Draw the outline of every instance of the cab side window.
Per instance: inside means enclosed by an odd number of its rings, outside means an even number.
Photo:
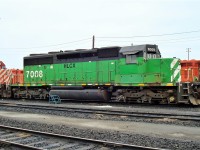
[[[132,54],[128,54],[127,56],[126,54],[126,63],[129,64],[137,63],[137,61],[136,57],[137,59],[136,55]]]
[[[148,53],[147,55],[147,59],[150,59],[157,58],[157,55],[155,54]]]

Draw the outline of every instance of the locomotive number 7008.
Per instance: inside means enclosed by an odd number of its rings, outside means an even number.
[[[30,77],[33,78],[37,77],[42,78],[43,76],[43,71],[42,70],[36,71],[38,70],[34,71],[26,71],[26,75],[28,79]]]

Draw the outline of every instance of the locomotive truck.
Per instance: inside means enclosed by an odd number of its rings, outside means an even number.
[[[12,97],[17,98],[40,99],[45,99],[49,97],[49,95],[58,95],[62,99],[96,100],[107,101],[115,100],[116,101],[130,102],[147,103],[190,103],[194,105],[200,105],[200,82],[197,80],[188,82],[188,81],[181,82],[181,69],[180,60],[177,58],[161,58],[161,54],[157,45],[146,44],[140,45],[121,47],[107,47],[88,49],[82,49],[67,51],[50,52],[45,54],[31,54],[28,56],[24,57],[24,84],[14,84],[10,86]]]

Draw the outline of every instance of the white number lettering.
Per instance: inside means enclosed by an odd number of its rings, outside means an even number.
[[[43,76],[43,71],[41,69],[39,72],[39,77],[42,78]]]
[[[31,71],[30,73],[30,77],[33,78],[34,76],[34,71]]]
[[[35,71],[35,77],[38,77],[38,71]]]
[[[29,76],[29,71],[25,71],[27,72],[27,79]]]
[[[156,49],[154,48],[148,48],[148,51],[151,52],[156,52]]]
[[[38,71],[37,70],[35,71],[26,71],[27,75],[27,78],[32,77],[30,78],[35,78],[39,77],[42,78],[43,76],[43,71],[42,70]]]

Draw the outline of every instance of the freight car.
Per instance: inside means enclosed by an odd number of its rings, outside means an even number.
[[[199,100],[198,100],[200,92],[198,82],[181,82],[181,71],[180,60],[176,58],[161,58],[161,54],[157,45],[144,44],[146,45],[141,45],[122,47],[107,47],[84,50],[83,49],[68,51],[50,52],[46,54],[31,54],[30,56],[24,57],[24,84],[17,86],[11,86],[12,92],[15,98],[47,99],[49,95],[58,95],[63,99],[99,100],[108,101],[112,100],[128,102],[149,103],[191,103],[195,105],[200,104]]]

